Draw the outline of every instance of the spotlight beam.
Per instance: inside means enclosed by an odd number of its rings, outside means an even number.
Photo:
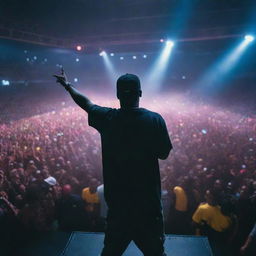
[[[155,62],[152,67],[149,73],[149,75],[146,79],[149,91],[152,92],[156,91],[161,85],[165,76],[166,71],[168,66],[169,60],[174,44],[174,42],[172,41],[167,41],[160,55]]]
[[[206,73],[200,80],[197,85],[197,90],[201,90],[205,92],[209,90],[212,92],[221,89],[218,85],[219,83],[224,81],[227,77],[229,73],[233,70],[238,63],[241,58],[251,42],[254,40],[254,36],[248,35],[243,38],[245,39],[241,41],[241,42],[226,55],[209,69]]]
[[[105,51],[101,52],[100,55],[101,57],[102,55],[104,63],[107,71],[107,73],[112,83],[115,82],[117,74],[113,65],[108,55]]]

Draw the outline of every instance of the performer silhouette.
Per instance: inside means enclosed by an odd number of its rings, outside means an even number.
[[[98,130],[101,136],[104,186],[104,195],[108,206],[107,225],[105,232],[104,247],[101,254],[103,256],[121,256],[131,241],[132,239],[145,256],[161,256],[166,255],[164,252],[164,231],[161,198],[161,185],[158,159],[166,159],[172,147],[164,119],[157,113],[139,107],[139,99],[142,95],[139,77],[132,74],[126,74],[120,77],[117,81],[117,97],[120,102],[120,109],[103,107],[93,104],[87,97],[83,95],[69,83],[63,69],[60,75],[54,75],[59,83],[63,85],[77,104],[88,113],[88,124]]]

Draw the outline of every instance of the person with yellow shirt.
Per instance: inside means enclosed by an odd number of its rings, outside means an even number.
[[[198,204],[199,200],[197,194],[198,194],[193,185],[194,183],[193,179],[190,177],[186,176],[184,177],[183,177],[181,182],[179,186],[175,186],[173,189],[173,198],[174,196],[173,208],[170,214],[170,231],[171,233],[180,234],[191,234],[191,220],[192,214],[196,208]]]
[[[172,211],[170,215],[171,222],[170,227],[170,232],[176,234],[188,234],[189,225],[188,208],[188,199],[185,190],[182,185],[180,186],[175,186],[173,189],[174,202]]]
[[[196,235],[207,235],[209,239],[220,240],[227,238],[227,233],[230,229],[232,225],[232,219],[228,216],[224,215],[219,204],[218,199],[218,195],[213,191],[207,189],[205,197],[207,202],[199,205],[197,209],[193,215],[192,219],[196,227]]]
[[[175,204],[175,209],[178,211],[182,212],[186,212],[188,208],[188,201],[186,193],[184,189],[180,186],[175,186],[173,190],[174,193],[176,197]]]
[[[94,178],[92,178],[89,183],[89,187],[84,188],[82,191],[82,198],[85,202],[86,204],[85,209],[89,217],[90,225],[92,229],[95,229],[96,226],[99,218],[99,208],[100,202],[99,197],[97,193],[98,181]]]

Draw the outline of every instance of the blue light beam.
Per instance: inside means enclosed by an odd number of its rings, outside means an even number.
[[[148,77],[145,79],[148,87],[148,91],[150,92],[154,92],[158,90],[156,89],[159,89],[163,81],[168,65],[172,50],[174,46],[174,42],[169,40],[170,41],[167,41],[160,55],[155,62],[150,70]]]
[[[103,52],[101,52],[100,56],[104,57],[103,58],[104,64],[106,68],[108,76],[111,81],[111,83],[115,83],[117,78],[117,74],[115,69],[108,55],[104,50]]]
[[[200,90],[207,92],[212,91],[210,92],[216,91],[216,92],[220,89],[220,83],[226,80],[228,76],[228,75],[234,68],[236,66],[243,55],[243,54],[248,47],[250,43],[254,40],[254,36],[248,35],[244,37],[244,38],[239,44],[220,60],[209,69],[200,80],[197,85],[197,89]]]

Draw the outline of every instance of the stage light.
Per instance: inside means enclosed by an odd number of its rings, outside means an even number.
[[[78,78],[74,78],[74,82],[78,82]]]
[[[101,57],[107,54],[106,53],[105,51],[101,51],[99,54],[100,57],[101,55]]]
[[[37,56],[34,56],[33,59],[36,60],[37,60]]]
[[[27,54],[29,52],[26,50],[24,50],[24,53]]]
[[[121,55],[120,60],[124,60],[124,56],[123,58]]]
[[[145,54],[144,53],[143,58],[147,58],[147,55]]]
[[[174,42],[170,40],[169,39],[166,43],[167,46],[172,47],[174,46]]]
[[[9,86],[10,84],[11,83],[7,80],[2,80],[2,85],[5,86]]]
[[[113,58],[114,54],[115,53],[110,53],[110,57],[111,55]]]
[[[186,78],[186,76],[183,75],[182,78],[184,81]]]
[[[31,60],[28,58],[26,58],[26,61],[29,62]]]
[[[44,62],[47,62],[48,61],[46,57],[44,60]]]
[[[82,50],[82,46],[81,45],[77,45],[76,48],[77,51],[81,51]]]
[[[79,62],[79,58],[76,58],[76,62]]]
[[[250,35],[246,35],[244,38],[247,42],[251,42],[254,41],[254,36]]]
[[[164,41],[164,39],[160,39],[160,42],[163,43]]]
[[[137,59],[137,57],[135,56],[131,57],[134,59]]]

